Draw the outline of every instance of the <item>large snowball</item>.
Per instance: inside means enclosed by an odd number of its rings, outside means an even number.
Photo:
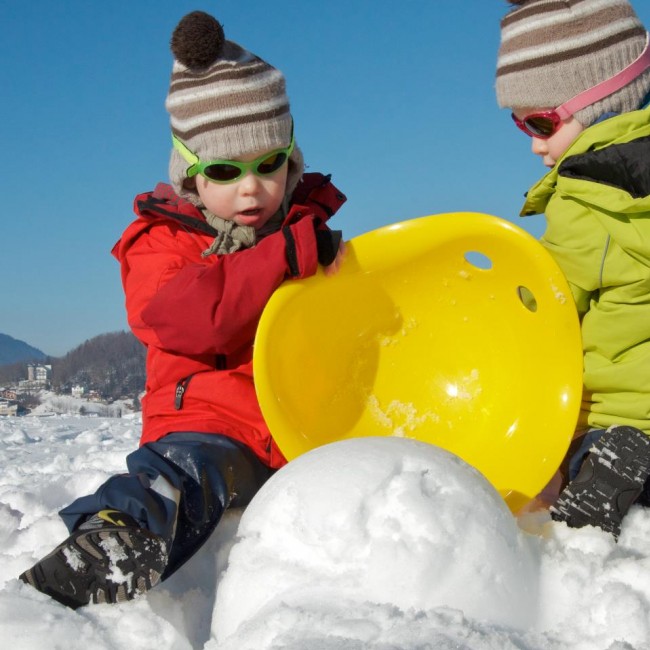
[[[213,621],[213,635],[218,641],[228,638],[244,623],[247,630],[263,624],[288,605],[335,612],[337,607],[349,614],[351,603],[393,605],[404,611],[446,607],[462,610],[465,615],[479,620],[525,627],[533,617],[538,569],[527,540],[499,495],[481,474],[455,456],[431,445],[409,439],[387,437],[345,440],[313,450],[288,464],[263,487],[242,516],[236,543],[231,552],[228,569],[220,584]]]

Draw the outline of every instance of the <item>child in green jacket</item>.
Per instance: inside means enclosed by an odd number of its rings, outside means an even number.
[[[633,503],[649,503],[644,489],[650,475],[650,111],[646,106],[650,89],[650,51],[647,33],[627,0],[509,0],[513,6],[501,22],[501,43],[498,56],[496,89],[499,106],[511,109],[514,123],[532,139],[532,150],[550,170],[528,193],[521,216],[545,213],[547,225],[542,241],[566,274],[581,318],[584,359],[584,396],[577,434],[563,465],[565,486],[551,510],[553,518],[574,527],[596,525],[619,536],[621,521]]]

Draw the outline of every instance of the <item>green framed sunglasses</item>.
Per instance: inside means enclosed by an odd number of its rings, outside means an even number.
[[[199,174],[211,182],[225,184],[234,182],[238,180],[249,171],[258,176],[268,176],[279,170],[288,160],[295,146],[295,142],[293,134],[289,146],[268,152],[250,162],[243,162],[228,160],[215,160],[207,162],[201,162],[198,156],[193,152],[172,133],[172,142],[174,147],[189,165],[185,175],[189,178]]]

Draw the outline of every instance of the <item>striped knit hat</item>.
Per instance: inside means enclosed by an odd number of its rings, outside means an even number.
[[[500,106],[513,109],[530,108],[555,108],[578,94],[615,75],[637,58],[646,45],[646,32],[628,0],[509,0],[515,7],[501,20],[501,44],[498,56],[496,84],[497,100]],[[577,120],[586,127],[606,113],[620,113],[638,109],[650,90],[650,70],[647,70],[622,89],[575,113]]]
[[[233,159],[253,153],[268,151],[289,146],[292,134],[292,120],[283,74],[257,56],[233,42],[226,40],[222,25],[207,13],[195,11],[182,18],[172,34],[171,47],[174,58],[170,87],[165,106],[170,115],[172,133],[203,161],[219,159]],[[198,205],[199,201],[193,181],[186,178],[187,163],[176,150],[172,149],[169,173],[172,185],[178,194]],[[303,171],[302,155],[297,145],[290,157],[287,193],[291,194]]]

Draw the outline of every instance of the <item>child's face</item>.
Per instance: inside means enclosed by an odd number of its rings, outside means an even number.
[[[206,208],[215,215],[243,226],[250,226],[259,231],[279,209],[285,195],[288,169],[287,162],[280,169],[270,175],[258,176],[249,171],[236,181],[224,184],[212,182],[199,174],[195,177],[198,194]],[[238,158],[238,162],[251,162],[266,152],[257,152],[252,154]]]
[[[554,167],[557,161],[565,152],[585,127],[572,116],[566,120],[563,120],[555,133],[547,139],[532,136],[532,152],[542,157],[544,165],[550,168]],[[531,114],[552,110],[548,108],[530,107],[532,108],[518,109],[513,112],[517,118],[522,119]]]

